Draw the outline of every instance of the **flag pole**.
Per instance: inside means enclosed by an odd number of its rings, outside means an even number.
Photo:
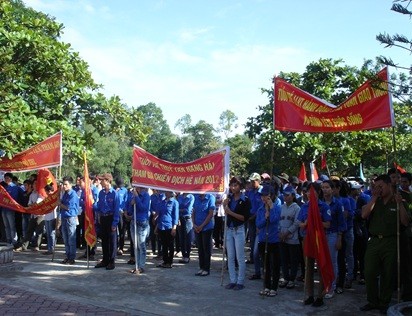
[[[223,246],[222,261],[221,278],[221,286],[223,286],[224,273],[225,263],[226,247],[227,229],[227,216],[225,213],[224,220],[224,229]]]
[[[398,202],[397,205],[397,303],[400,303],[400,296],[401,292],[400,287],[400,234],[400,206]],[[395,130],[395,126],[392,126],[392,139],[394,154],[394,161],[398,160],[397,159],[396,137]],[[396,167],[396,185],[394,194],[398,193],[397,192],[399,183],[398,184],[399,179],[398,178],[399,171]]]
[[[134,203],[134,216],[133,220],[134,230],[134,245],[135,263],[135,273],[136,275],[139,274],[137,256],[138,258],[138,252],[137,254],[138,249],[137,244],[137,233],[136,216],[136,203]]]

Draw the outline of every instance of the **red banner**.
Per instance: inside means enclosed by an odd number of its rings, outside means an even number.
[[[50,195],[47,196],[44,200],[37,204],[33,204],[27,207],[23,207],[12,198],[3,186],[0,185],[0,207],[8,208],[23,213],[27,213],[37,215],[42,215],[46,214],[50,212],[58,205],[60,201],[59,196],[59,191],[57,190]]]
[[[229,146],[194,161],[185,163],[172,163],[155,157],[138,146],[134,146],[133,153],[132,176],[133,184],[144,187],[162,190],[193,193],[220,193],[224,192],[228,185],[229,169]]]
[[[91,190],[91,186],[86,157],[86,152],[84,152],[84,173],[85,189],[84,187],[85,193],[84,207],[85,217],[84,225],[85,235],[85,240],[89,247],[93,247],[96,243],[97,239],[94,221],[93,205],[94,199]]]
[[[55,192],[58,189],[57,184],[55,178],[51,172],[47,169],[40,169],[38,171],[36,184],[38,193],[44,198],[48,195],[44,189],[46,185],[52,185],[54,189]]]
[[[388,74],[387,67],[378,73],[380,81],[377,88],[370,79],[359,88],[345,101],[338,106],[332,105],[302,90],[279,78],[275,78],[274,95],[274,127],[276,130],[297,132],[330,132],[351,131],[370,130],[374,129],[394,126],[394,119],[391,99],[388,89]]]
[[[34,146],[16,155],[12,159],[4,158],[0,158],[0,170],[7,172],[28,171],[46,168],[56,167],[62,165],[62,133],[59,132]]]

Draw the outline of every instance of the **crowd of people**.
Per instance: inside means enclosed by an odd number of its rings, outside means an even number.
[[[254,280],[263,279],[264,286],[259,295],[273,297],[277,295],[278,288],[293,289],[300,280],[305,282],[305,305],[322,306],[325,299],[330,299],[352,287],[354,281],[366,284],[367,304],[361,307],[362,311],[377,309],[386,313],[400,272],[402,301],[412,301],[412,272],[411,191],[412,177],[410,173],[400,173],[395,169],[390,169],[387,174],[375,175],[365,184],[324,175],[314,182],[302,182],[295,176],[252,173],[248,178],[231,177],[227,194],[196,194],[150,189],[142,187],[126,187],[122,177],[113,178],[109,172],[93,178],[91,189],[97,236],[101,242],[102,259],[94,268],[115,269],[116,257],[124,254],[125,238],[130,237],[130,264],[136,267],[129,271],[134,274],[145,273],[148,247],[159,261],[158,268],[172,269],[176,253],[182,253],[178,263],[186,264],[190,262],[192,246],[197,248],[200,269],[194,275],[204,277],[210,275],[212,248],[224,249],[229,277],[226,289],[238,291],[245,287],[245,279]],[[75,264],[77,249],[86,250],[79,258],[94,259],[97,245],[88,248],[84,235],[85,179],[79,176],[75,181],[69,176],[62,179],[59,206],[46,215],[24,214],[2,207],[1,239],[14,246],[15,251],[39,250],[45,234],[47,247],[44,256],[54,253],[57,238],[62,237],[65,247],[65,257],[61,264]],[[326,288],[320,278],[316,297],[314,286],[315,259],[304,256],[303,250],[308,227],[308,216],[310,201],[308,192],[312,187],[315,191],[320,215],[326,238],[334,276],[332,284]],[[45,198],[38,193],[35,174],[21,184],[11,173],[6,173],[1,184],[14,199],[24,206],[40,202]],[[254,273],[246,277],[246,264],[254,264]],[[53,193],[54,187],[50,184],[44,188],[47,194]],[[245,250],[247,244],[250,250],[247,260]]]

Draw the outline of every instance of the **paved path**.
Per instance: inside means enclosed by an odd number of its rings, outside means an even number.
[[[198,264],[195,251],[189,264],[175,264],[173,269],[156,268],[157,261],[148,255],[147,272],[138,276],[127,273],[133,266],[127,265],[128,254],[117,258],[115,270],[93,269],[95,262],[91,262],[89,269],[85,260],[76,260],[76,264],[71,266],[57,263],[64,258],[62,245],[58,245],[55,261],[51,262],[51,257],[30,251],[14,254],[14,263],[0,267],[0,315],[185,315],[335,315],[352,315],[358,312],[360,306],[366,303],[364,286],[354,284],[353,288],[340,295],[336,295],[333,299],[325,301],[325,305],[320,308],[303,306],[303,282],[294,289],[280,289],[276,297],[262,297],[258,295],[262,287],[262,280],[251,281],[246,279],[245,288],[240,291],[226,290],[221,285],[222,250],[213,250],[211,275],[206,277],[197,277]],[[252,274],[253,266],[247,264],[247,276]],[[223,284],[228,283],[228,276],[226,271]],[[373,313],[364,313],[364,315],[376,315]]]

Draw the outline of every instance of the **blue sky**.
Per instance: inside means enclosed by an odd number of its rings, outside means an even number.
[[[374,38],[381,32],[407,34],[412,24],[408,17],[391,11],[392,0],[311,0],[280,1],[276,0],[251,0],[247,1],[223,0],[160,0],[24,0],[26,5],[50,15],[65,26],[62,40],[69,43],[89,65],[94,79],[103,85],[106,96],[117,95],[130,106],[138,106],[153,102],[161,109],[173,132],[175,122],[186,114],[191,114],[193,124],[202,119],[216,126],[221,113],[228,109],[238,116],[240,126],[246,122],[247,118],[258,114],[257,106],[267,104],[268,98],[260,93],[260,88],[270,88],[273,76],[281,72],[303,72],[308,64],[321,58],[343,59],[347,65],[360,67],[364,59],[373,59],[379,55],[389,56],[401,64],[410,65],[410,55],[406,51],[395,48],[385,48]]]

